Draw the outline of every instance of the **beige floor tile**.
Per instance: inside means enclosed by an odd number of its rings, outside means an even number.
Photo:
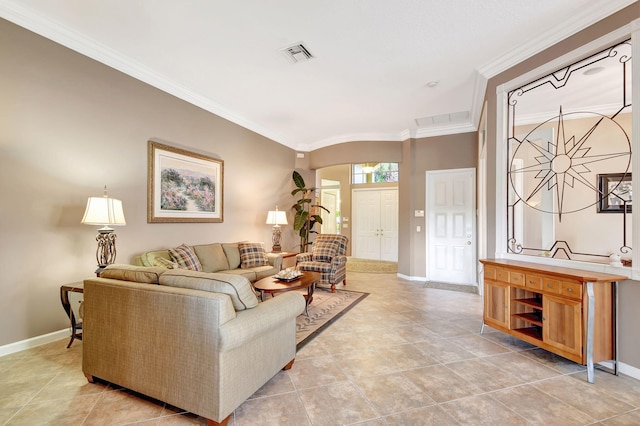
[[[521,355],[535,360],[545,365],[562,373],[573,373],[582,371],[586,371],[586,367],[561,357],[557,355],[542,349],[536,348],[531,350],[527,350],[520,352]]]
[[[482,317],[482,298],[478,295],[426,288],[420,283],[405,281],[393,275],[350,273],[347,289],[369,292],[369,296],[317,336],[298,353],[292,370],[280,372],[238,408],[230,420],[229,426],[260,424],[339,424],[375,426],[394,425],[519,424],[523,417],[533,424],[585,424],[640,425],[640,381],[622,375],[618,377],[596,370],[595,384],[586,384],[586,368],[487,327],[479,334]],[[66,350],[67,338],[0,358],[0,425],[62,424],[69,426],[116,424],[159,425],[206,425],[206,419],[105,383],[88,384],[82,373],[82,340]]]
[[[478,388],[483,392],[489,392],[510,387],[524,383],[525,381],[509,372],[493,364],[486,358],[474,358],[474,359],[450,363],[445,365],[450,369]]]
[[[418,348],[427,356],[431,357],[441,363],[447,363],[470,359],[477,357],[470,352],[457,345],[450,339],[441,339],[434,342],[420,342],[415,345]]]
[[[327,425],[335,425],[350,424],[378,418],[379,416],[369,403],[352,383],[345,382],[337,384],[303,390],[299,392],[302,401],[311,421],[314,426]]]
[[[500,425],[508,425],[512,426],[527,425],[527,421],[499,402],[485,394],[466,398],[451,402],[442,404],[442,408],[461,425],[489,426]]]
[[[250,425],[262,425],[266,426],[279,425],[310,425],[306,411],[298,395],[294,392],[274,396],[249,400],[242,404],[235,412],[235,425],[239,426]]]
[[[423,392],[412,382],[405,376],[400,373],[394,373],[394,374],[364,378],[354,380],[355,384],[381,415],[386,415],[435,404],[435,401]]]
[[[540,391],[532,385],[525,385],[495,392],[491,394],[492,397],[511,409],[532,424],[537,425],[551,425],[555,424],[568,426],[573,425],[584,425],[593,423],[597,421],[590,416],[576,408],[558,399]]]
[[[288,371],[280,371],[270,380],[251,396],[251,398],[258,398],[280,394],[292,392],[296,390],[291,377]]]
[[[443,365],[436,365],[402,372],[407,377],[424,392],[437,402],[440,403],[482,393],[481,389],[455,373],[455,372]]]
[[[351,378],[362,377],[368,377],[396,372],[400,370],[397,364],[388,362],[388,359],[381,350],[365,350],[363,351],[358,351],[338,354],[333,356],[337,364],[347,377]]]
[[[603,420],[633,410],[634,407],[621,401],[607,393],[604,389],[574,379],[566,376],[562,376],[533,384],[538,389],[561,400],[566,403],[575,407],[597,420]]]
[[[603,424],[607,426],[635,426],[640,425],[640,410],[634,410],[634,411],[627,413],[602,421]]]
[[[450,426],[459,424],[440,406],[435,405],[388,416],[384,418],[388,425],[393,426]]]
[[[541,380],[559,376],[561,373],[527,357],[523,356],[519,353],[508,353],[506,354],[491,356],[483,358],[503,371],[521,379],[523,381],[528,382]]]
[[[458,337],[451,339],[457,345],[479,357],[511,352],[510,350],[502,346],[487,340],[478,334],[469,335]]]
[[[7,425],[81,425],[85,420],[92,409],[100,397],[100,394],[86,395],[76,396],[69,399],[61,399],[53,400],[37,403],[32,403],[25,406],[9,421]]]
[[[117,390],[103,392],[100,396],[93,409],[89,414],[86,421],[82,425],[91,426],[95,425],[98,426],[108,424],[123,424],[136,422],[158,417],[161,415],[164,403],[154,401],[128,391],[123,391]]]
[[[336,361],[333,356],[325,356],[296,361],[288,373],[293,383],[298,390],[316,386],[320,386],[348,380],[348,378],[343,372]]]

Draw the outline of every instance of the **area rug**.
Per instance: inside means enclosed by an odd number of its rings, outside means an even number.
[[[296,338],[297,350],[299,350],[306,344],[319,334],[323,330],[366,297],[369,293],[360,292],[345,290],[337,290],[333,293],[323,288],[316,288],[313,296],[313,300],[309,307],[309,317],[304,313],[298,316],[296,320],[297,326]]]
[[[398,269],[397,262],[381,261],[348,257],[346,268],[347,272],[357,272],[380,273],[397,273]]]

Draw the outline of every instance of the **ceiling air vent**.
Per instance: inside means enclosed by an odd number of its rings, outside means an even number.
[[[310,59],[315,58],[306,47],[301,43],[300,43],[281,49],[281,51],[294,63],[306,61]]]

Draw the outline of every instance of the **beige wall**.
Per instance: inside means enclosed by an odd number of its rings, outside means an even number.
[[[271,227],[265,224],[266,213],[277,204],[288,207],[293,205],[291,175],[295,162],[294,151],[7,22],[0,19],[0,197],[0,256],[4,266],[0,280],[0,346],[63,329],[69,325],[59,301],[60,284],[81,280],[95,271],[96,227],[80,224],[88,196],[100,196],[105,183],[110,187],[110,195],[123,201],[127,225],[117,229],[117,261],[127,263],[137,254],[148,249],[220,241],[255,240],[271,245]],[[224,224],[146,224],[147,142],[152,137],[180,147],[224,159]],[[292,245],[293,238],[290,226],[284,236],[284,245]]]
[[[487,116],[487,206],[488,242],[487,253],[492,254],[496,250],[495,233],[496,227],[504,225],[497,223],[495,194],[496,180],[497,118],[496,120],[497,106],[496,90],[498,86],[506,83],[513,79],[547,63],[640,18],[640,2],[636,2],[617,13],[597,23],[490,79],[487,84],[486,99],[488,103]],[[640,342],[637,338],[637,331],[640,327],[640,317],[636,313],[637,307],[640,303],[640,282],[626,281],[620,285],[620,296],[619,313],[620,317],[619,356],[620,361],[636,368],[640,368]]]
[[[408,140],[404,142],[355,142],[327,147],[311,153],[311,163],[313,167],[326,167],[346,161],[350,163],[371,162],[400,162],[399,203],[399,227],[398,270],[400,274],[412,277],[426,277],[426,266],[425,250],[426,242],[424,232],[415,232],[417,224],[424,228],[424,218],[415,218],[413,212],[417,209],[425,210],[426,171],[477,167],[476,133],[461,134]]]

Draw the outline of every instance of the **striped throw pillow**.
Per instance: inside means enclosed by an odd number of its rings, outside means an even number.
[[[269,265],[268,260],[265,249],[263,243],[239,243],[238,247],[240,252],[241,268],[244,269]]]
[[[200,262],[193,248],[184,244],[168,250],[171,257],[175,263],[177,263],[179,268],[197,271],[202,271],[202,267]]]
[[[179,268],[179,266],[177,263],[165,258],[160,256],[156,256],[154,259],[154,266],[165,267],[163,268],[172,269]]]

